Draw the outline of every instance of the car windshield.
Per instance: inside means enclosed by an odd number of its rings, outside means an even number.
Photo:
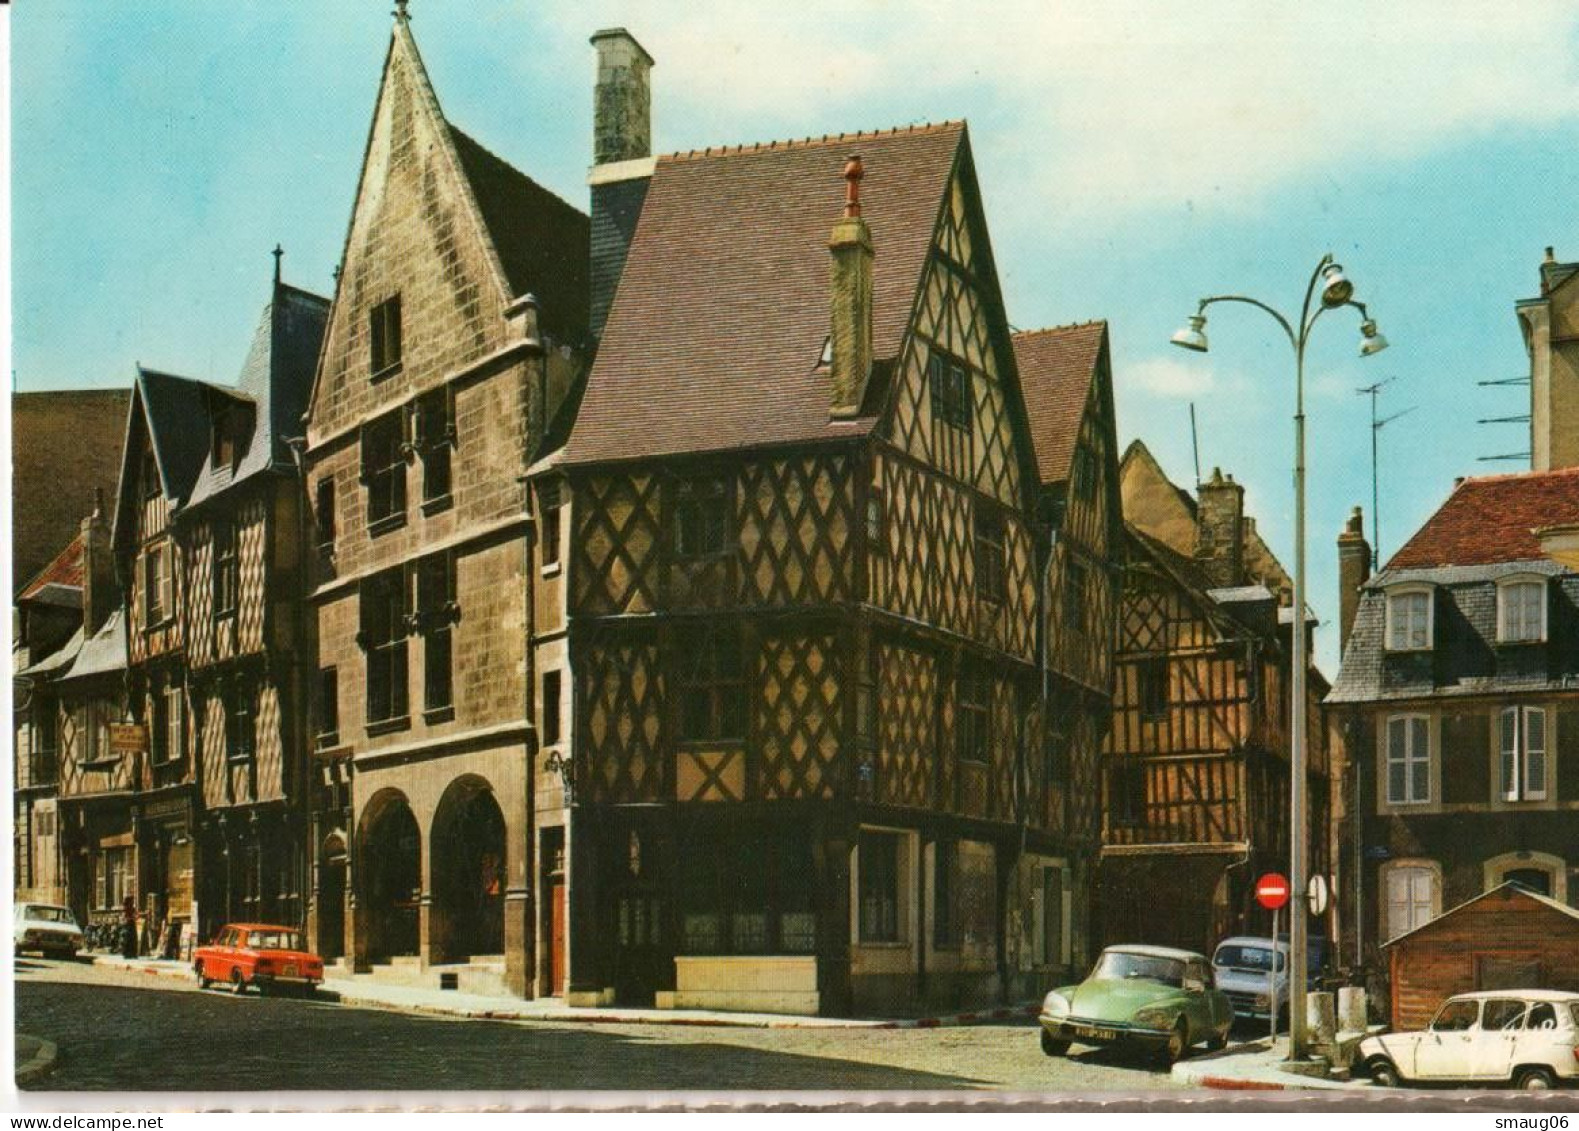
[[[45,905],[27,905],[24,910],[24,917],[37,921],[64,923],[75,925],[75,919],[69,910],[61,907]]]
[[[1182,987],[1186,964],[1182,960],[1161,956],[1111,950],[1101,955],[1092,976],[1099,979],[1144,979],[1175,987]]]
[[[1227,944],[1218,948],[1214,957],[1214,965],[1259,973],[1265,973],[1272,968],[1275,952],[1266,947],[1249,945]],[[1276,951],[1276,969],[1281,972],[1286,968],[1286,954]]]
[[[284,930],[259,930],[250,932],[247,945],[255,949],[292,950],[301,950],[300,937],[297,932]]]

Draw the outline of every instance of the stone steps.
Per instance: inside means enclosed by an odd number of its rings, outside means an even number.
[[[351,981],[385,985],[397,985],[428,989],[450,989],[461,993],[488,996],[512,997],[505,980],[505,961],[502,955],[475,956],[467,962],[423,966],[419,956],[393,956],[389,962],[374,964],[370,972],[354,974]]]

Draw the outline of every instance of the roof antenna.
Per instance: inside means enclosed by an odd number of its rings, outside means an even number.
[[[1202,481],[1200,469],[1199,448],[1196,421],[1195,404],[1190,402],[1190,413],[1192,448],[1194,461],[1195,483],[1198,489]]]
[[[274,282],[277,286],[281,281],[281,261],[284,253],[281,245],[277,243],[271,254],[273,255],[275,261],[274,266]]]
[[[1373,571],[1380,571],[1379,508],[1378,439],[1380,428],[1419,407],[1411,406],[1384,418],[1377,418],[1377,397],[1382,388],[1397,378],[1390,377],[1382,381],[1356,390],[1357,395],[1366,395],[1370,397],[1371,418],[1372,478],[1372,510],[1373,530],[1371,547],[1372,553],[1371,567]]]

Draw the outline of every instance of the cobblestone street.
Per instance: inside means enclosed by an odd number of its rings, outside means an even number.
[[[441,1090],[924,1091],[985,1088],[1030,1092],[1179,1090],[1165,1070],[1090,1052],[1055,1061],[1041,1054],[1034,1023],[896,1031],[849,1029],[762,1030],[660,1025],[509,1023],[444,1018],[346,1007],[330,1002],[230,994],[128,971],[28,959],[16,961],[17,1029],[59,1045],[57,1068],[29,1086],[30,1090]]]

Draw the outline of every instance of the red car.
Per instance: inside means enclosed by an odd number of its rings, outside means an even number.
[[[235,993],[242,993],[248,985],[256,985],[261,991],[271,987],[294,987],[311,994],[323,979],[323,963],[321,958],[305,950],[300,931],[283,926],[251,923],[229,924],[219,931],[211,944],[199,947],[194,951],[194,971],[202,989],[215,982],[226,982]]]

